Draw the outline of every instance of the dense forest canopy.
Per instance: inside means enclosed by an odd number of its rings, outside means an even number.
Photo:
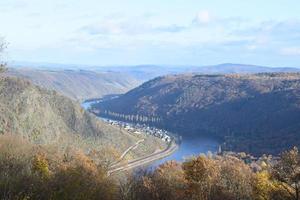
[[[202,135],[207,135],[220,138],[225,142],[224,149],[238,151],[245,151],[256,155],[269,154],[278,154],[282,151],[296,146],[300,146],[300,136],[299,132],[300,126],[300,73],[261,73],[263,74],[245,75],[195,75],[191,74],[166,76],[157,78],[145,83],[139,87],[117,98],[94,105],[93,112],[99,115],[121,120],[148,124],[161,127],[186,137],[195,138]]]

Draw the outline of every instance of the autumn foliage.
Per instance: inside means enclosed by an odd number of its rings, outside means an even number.
[[[127,200],[253,200],[298,200],[300,183],[300,160],[297,148],[282,153],[280,158],[272,164],[264,164],[259,171],[254,171],[249,164],[233,156],[200,156],[191,158],[182,163],[173,161],[162,164],[154,170],[139,171],[125,176],[108,176],[105,167],[96,164],[91,158],[81,151],[73,149],[55,150],[45,146],[33,145],[17,137],[3,134],[0,138],[0,199],[33,200],[39,199],[52,200],[112,200],[116,199]]]
[[[120,199],[129,200],[286,200],[299,199],[299,193],[298,189],[300,181],[299,170],[300,165],[298,152],[297,148],[282,154],[279,160],[272,165],[267,167],[263,164],[262,170],[254,172],[250,165],[245,164],[244,161],[232,156],[215,156],[211,158],[204,156],[200,156],[189,159],[181,164],[174,161],[166,163],[158,167],[156,170],[137,174],[133,180],[131,178],[127,183],[127,190],[123,186],[122,191],[126,191],[120,193]]]
[[[55,153],[47,151],[44,147],[32,145],[25,141],[13,136],[0,136],[0,199],[52,199],[72,200],[101,199],[115,199],[116,190],[116,186],[113,181],[108,178],[105,170],[98,166],[90,159],[86,155],[79,151],[57,152]]]

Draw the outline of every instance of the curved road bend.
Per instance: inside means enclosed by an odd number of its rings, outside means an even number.
[[[116,162],[112,163],[113,164],[109,167],[112,168],[119,164],[129,152],[130,151],[135,148],[139,146],[140,143],[144,142],[144,139],[142,139],[138,141],[133,145],[126,149]]]
[[[178,145],[173,141],[172,141],[165,150],[151,154],[147,156],[142,157],[134,160],[129,161],[127,164],[117,164],[111,167],[108,172],[108,175],[110,175],[117,172],[120,172],[128,170],[145,165],[145,164],[150,163],[157,160],[164,158],[170,155],[175,152],[178,148]]]

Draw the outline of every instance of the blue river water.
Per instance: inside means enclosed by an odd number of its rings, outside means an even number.
[[[175,160],[180,162],[187,158],[192,156],[196,156],[201,154],[205,154],[209,151],[213,153],[217,152],[219,144],[217,140],[211,138],[205,137],[198,137],[195,139],[187,139],[183,138],[179,147],[177,151],[171,155],[158,161],[154,162],[151,166],[155,167],[156,166],[170,160]],[[86,103],[82,103],[82,107],[87,110],[94,102],[84,102]]]
[[[99,102],[99,100],[97,101],[86,101],[82,103],[81,104],[82,107],[86,110],[88,110],[91,106],[93,104],[97,102]]]
[[[153,163],[154,166],[161,164],[167,161],[174,160],[181,162],[188,158],[192,156],[197,156],[201,154],[205,154],[209,152],[215,153],[218,150],[219,144],[216,140],[210,138],[204,137],[198,137],[195,139],[187,139],[183,138],[179,147],[177,151],[171,155],[167,157]]]

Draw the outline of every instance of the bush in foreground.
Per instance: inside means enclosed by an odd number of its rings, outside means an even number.
[[[116,192],[116,187],[114,182],[107,177],[105,170],[98,166],[90,159],[82,153],[77,151],[63,152],[58,152],[54,155],[49,155],[47,151],[41,146],[36,146],[12,136],[0,136],[0,199],[57,199],[69,200],[104,199],[113,199]]]

